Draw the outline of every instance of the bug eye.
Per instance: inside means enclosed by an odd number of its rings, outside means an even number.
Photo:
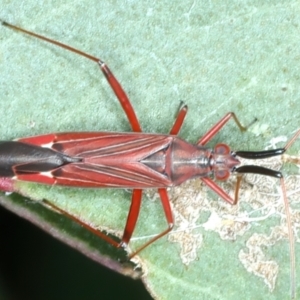
[[[230,150],[229,146],[225,144],[219,143],[221,144],[217,144],[214,149],[214,151],[216,154],[225,155],[230,154],[231,151]]]
[[[218,180],[222,181],[228,179],[229,175],[230,177],[230,172],[227,170],[217,170],[215,173],[215,178]]]

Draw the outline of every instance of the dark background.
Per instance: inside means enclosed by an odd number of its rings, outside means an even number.
[[[7,300],[41,299],[45,300],[52,299],[129,299],[149,300],[152,299],[141,282],[118,274],[94,262],[68,246],[55,239],[27,221],[20,218],[0,206],[0,299]]]

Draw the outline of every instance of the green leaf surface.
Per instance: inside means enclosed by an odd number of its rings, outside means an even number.
[[[282,147],[299,127],[300,111],[300,51],[299,38],[300,10],[299,1],[226,1],[202,2],[154,1],[74,1],[63,4],[53,1],[38,3],[29,0],[21,6],[15,2],[2,2],[1,19],[60,41],[101,58],[107,63],[127,91],[145,132],[167,133],[172,126],[180,100],[189,105],[189,112],[180,136],[193,143],[229,111],[235,111],[243,124],[249,124],[255,117],[259,120],[243,135],[231,121],[208,146],[225,141],[233,150],[258,150]],[[143,251],[138,258],[144,273],[143,279],[151,295],[158,299],[288,299],[290,295],[290,272],[288,242],[279,182],[258,176],[246,176],[241,192],[240,205],[234,208],[226,204],[197,180],[171,190],[170,195],[176,221],[175,231]],[[0,51],[1,139],[5,140],[53,132],[76,131],[131,131],[125,115],[96,64],[57,47],[1,27],[0,34]],[[130,191],[107,189],[81,189],[43,186],[30,183],[18,183],[19,192],[35,200],[46,199],[98,229],[107,230],[121,237],[130,203]],[[133,241],[130,246],[134,249],[145,242],[148,237],[165,229],[166,221],[155,191],[146,191]],[[288,175],[286,183],[293,214],[294,228],[297,235],[296,260],[299,255],[299,169],[293,166],[284,170]],[[75,225],[73,232],[67,234],[67,240],[77,239],[75,247],[84,239]],[[88,254],[102,252],[97,243],[85,242]],[[299,155],[299,141],[288,151],[290,155]],[[267,167],[281,168],[281,161],[268,160]],[[235,180],[221,185],[229,191],[233,191]],[[6,196],[1,204],[8,206],[15,200]],[[37,216],[53,214],[50,210],[39,210]],[[16,204],[29,212],[32,205]],[[65,232],[65,220],[58,227],[58,231]],[[300,274],[298,262],[296,273]]]

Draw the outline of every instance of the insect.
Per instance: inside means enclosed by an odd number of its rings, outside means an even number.
[[[294,294],[295,266],[294,241],[283,175],[278,171],[254,165],[237,166],[240,164],[238,157],[250,159],[262,159],[282,155],[294,142],[300,135],[299,129],[285,147],[272,150],[260,151],[232,151],[227,144],[219,143],[212,149],[204,147],[224,126],[232,118],[242,132],[248,127],[243,127],[233,112],[228,113],[216,124],[200,138],[196,144],[190,144],[177,136],[181,128],[187,113],[187,105],[182,105],[173,126],[168,134],[153,134],[143,133],[135,112],[124,90],[107,65],[100,59],[61,43],[2,21],[2,25],[45,41],[87,58],[97,63],[123,108],[133,131],[129,133],[103,132],[78,132],[54,133],[31,137],[21,138],[15,141],[0,141],[0,189],[4,191],[13,191],[13,183],[17,180],[34,182],[51,185],[60,185],[91,188],[129,188],[133,190],[131,204],[121,242],[117,242],[108,236],[95,230],[88,225],[47,201],[45,203],[79,223],[116,247],[126,247],[130,241],[138,218],[141,202],[143,189],[152,188],[157,188],[160,196],[166,219],[168,225],[166,229],[129,255],[130,259],[153,242],[170,232],[174,226],[174,222],[168,194],[166,189],[180,184],[189,179],[198,177],[219,196],[232,205],[237,203],[239,188],[244,173],[254,173],[279,178],[283,194],[290,240],[292,289]],[[237,181],[233,198],[208,176],[213,175],[218,180],[226,180],[232,174],[237,174]]]

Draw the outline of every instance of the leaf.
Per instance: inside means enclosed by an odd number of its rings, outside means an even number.
[[[243,124],[249,124],[255,117],[259,120],[245,133],[240,133],[233,122],[229,123],[209,145],[224,141],[235,150],[257,150],[283,146],[299,126],[299,1],[246,2],[238,1],[205,3],[172,1],[162,2],[95,3],[80,1],[68,5],[58,4],[41,8],[38,4],[29,2],[21,7],[7,4],[0,18],[71,45],[101,58],[108,64],[127,91],[145,132],[167,133],[171,126],[181,99],[189,106],[189,112],[180,136],[193,143],[229,111],[235,111]],[[161,299],[186,299],[205,298],[215,299],[258,298],[271,299],[288,298],[290,288],[288,243],[286,239],[283,211],[278,182],[264,178],[247,176],[241,191],[239,207],[229,207],[196,180],[170,192],[176,218],[175,233],[163,238],[143,251],[138,258],[144,272],[143,279],[152,296]],[[1,44],[0,61],[1,65],[0,92],[2,96],[1,135],[3,140],[52,132],[71,131],[130,131],[130,127],[121,108],[96,65],[71,53],[2,27],[0,31]],[[88,190],[41,186],[37,184],[19,183],[18,189],[35,200],[47,199],[98,229],[108,229],[116,235],[121,236],[130,203],[130,192],[122,190]],[[148,191],[142,205],[141,213],[131,246],[134,250],[146,237],[160,232],[167,227],[159,200],[151,201],[154,196]],[[297,174],[287,178],[287,185],[295,220],[295,231],[299,226],[299,191],[299,169],[286,168],[286,172]],[[246,263],[248,269],[259,267],[266,275],[258,276],[246,270]],[[299,141],[287,152],[298,156]],[[224,185],[227,190],[234,189],[234,180]],[[261,260],[251,262],[250,252]],[[270,161],[272,167],[280,162]],[[73,234],[80,239],[76,228]],[[244,264],[239,260],[242,255]]]

